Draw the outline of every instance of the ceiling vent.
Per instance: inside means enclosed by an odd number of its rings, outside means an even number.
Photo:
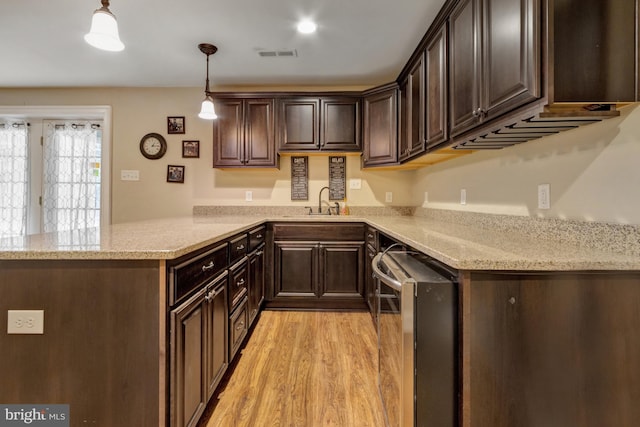
[[[264,50],[258,51],[259,56],[264,57],[297,57],[297,50],[293,49],[294,50]]]

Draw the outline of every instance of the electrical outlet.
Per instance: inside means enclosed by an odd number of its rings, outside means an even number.
[[[461,189],[460,192],[460,204],[462,205],[466,205],[467,194],[466,193],[466,189]]]
[[[252,198],[252,191],[246,191],[245,194],[245,201],[250,201],[254,200]]]
[[[550,184],[539,184],[538,187],[538,209],[550,209]]]
[[[43,334],[44,326],[44,310],[8,310],[7,320],[8,318],[7,331],[8,334]]]
[[[349,188],[352,189],[357,189],[357,190],[361,189],[361,179],[350,179],[349,182]]]
[[[391,192],[386,192],[385,195],[385,202],[390,203],[393,201],[393,193]]]
[[[121,170],[121,180],[124,181],[139,181],[139,171],[137,170]]]

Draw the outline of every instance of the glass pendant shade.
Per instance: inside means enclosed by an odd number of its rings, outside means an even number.
[[[203,119],[211,120],[215,120],[217,117],[214,107],[213,100],[208,94],[203,101],[201,106],[201,110],[198,116]]]
[[[118,30],[118,25],[115,17],[106,7],[102,7],[94,12],[90,30],[84,37],[85,41],[89,44],[99,49],[110,51],[121,51],[125,48],[119,37]]]

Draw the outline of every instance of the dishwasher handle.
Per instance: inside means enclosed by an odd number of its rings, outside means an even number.
[[[397,291],[402,291],[402,283],[394,278],[386,274],[380,269],[379,264],[381,260],[384,253],[381,252],[376,255],[372,261],[372,268],[374,276],[393,289]]]

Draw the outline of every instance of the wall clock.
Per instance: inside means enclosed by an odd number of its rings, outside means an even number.
[[[145,157],[149,159],[159,159],[165,155],[167,148],[167,144],[165,138],[161,135],[157,133],[149,133],[142,137],[140,144],[140,148],[141,154]]]

